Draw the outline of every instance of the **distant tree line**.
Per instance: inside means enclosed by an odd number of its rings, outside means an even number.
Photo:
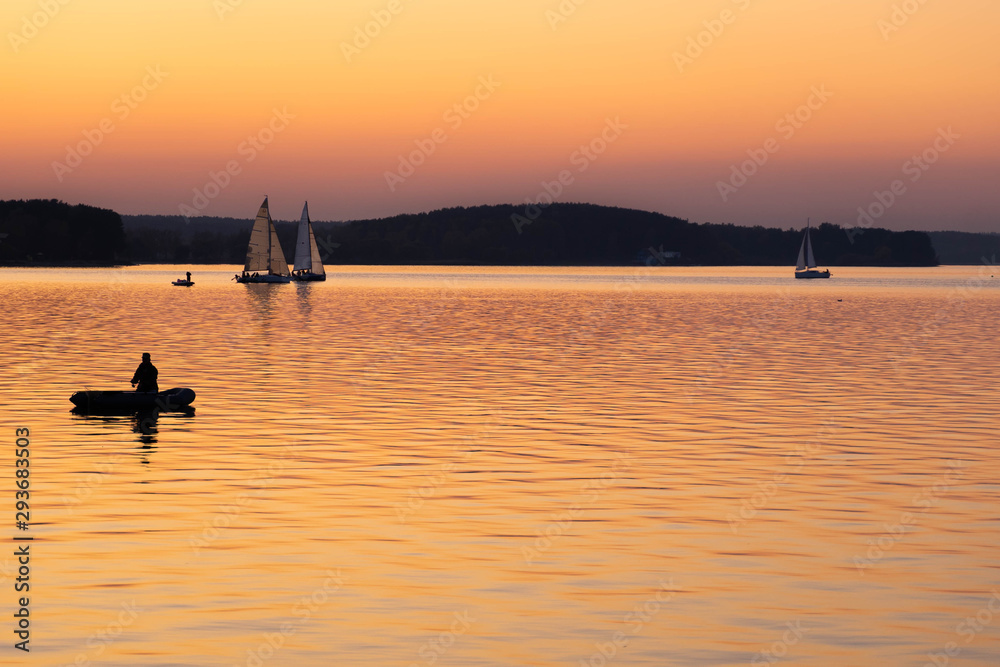
[[[426,213],[402,215],[384,219],[313,223],[321,254],[327,264],[603,265],[793,265],[802,239],[802,230],[704,223],[700,224],[656,213],[586,204],[554,204],[527,218],[523,206],[504,205],[450,208]],[[243,264],[252,220],[228,218],[185,218],[178,216],[122,216],[110,211],[52,201],[0,203],[0,232],[9,235],[0,240],[0,260],[4,263],[140,263]],[[852,234],[835,225],[825,223],[813,228],[812,237],[819,265],[934,266],[939,261],[928,233],[868,229]],[[296,233],[295,222],[275,222],[285,253],[293,252]]]
[[[600,265],[674,264],[691,265],[794,265],[803,231],[721,224],[699,224],[657,213],[585,204],[552,204],[532,220],[525,218],[523,207],[504,205],[450,208],[432,212],[342,223],[313,222],[323,261],[334,264]],[[134,262],[243,263],[252,220],[158,216],[125,216],[129,255]],[[850,236],[843,228],[825,223],[812,230],[818,262],[826,266],[859,265],[908,266],[933,266],[938,261],[927,233],[868,229]],[[296,223],[276,222],[279,238],[287,254],[295,247]]]
[[[988,264],[996,265],[1000,256],[1000,234],[994,233],[974,233],[950,231],[929,232],[932,242],[942,264],[955,265]]]
[[[114,211],[83,205],[70,205],[56,200],[0,201],[0,263],[7,265],[50,265],[69,264],[109,265],[117,262],[125,246],[125,234],[121,216]]]

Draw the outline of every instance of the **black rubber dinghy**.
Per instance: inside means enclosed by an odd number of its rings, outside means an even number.
[[[196,394],[191,388],[173,388],[159,393],[150,392],[89,390],[76,392],[70,397],[70,401],[78,408],[94,411],[99,410],[159,409],[161,411],[184,410],[194,401]]]

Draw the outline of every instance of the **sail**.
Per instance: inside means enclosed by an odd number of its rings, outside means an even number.
[[[310,247],[312,240],[312,231],[309,222],[307,201],[303,208],[302,215],[298,228],[294,264],[295,271],[307,270],[311,270],[313,265]]]
[[[278,238],[275,226],[268,216],[268,224],[270,231],[269,270],[270,275],[290,276],[290,274],[285,257]]]
[[[807,228],[805,239],[806,256],[807,268],[814,268],[817,266],[813,251],[809,229]]]
[[[805,259],[806,255],[806,248],[808,236],[808,232],[803,238],[802,244],[799,251],[796,269],[801,271],[806,269]]]
[[[271,224],[268,207],[268,201],[266,197],[259,210],[251,234],[247,252],[244,270],[248,272],[266,272],[269,266],[270,244],[270,230]]]
[[[315,238],[313,229],[310,222],[308,226],[308,231],[311,261],[311,269],[314,274],[325,275],[325,269],[323,265],[318,246]]]

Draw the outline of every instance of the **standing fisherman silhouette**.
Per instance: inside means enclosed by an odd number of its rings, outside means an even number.
[[[151,357],[149,353],[142,354],[142,362],[136,370],[131,382],[134,388],[138,383],[137,392],[158,392],[158,385],[157,383],[158,371],[155,366],[151,363]]]

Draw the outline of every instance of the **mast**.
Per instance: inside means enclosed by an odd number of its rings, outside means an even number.
[[[269,214],[269,209],[268,207],[267,216],[268,234],[269,238],[267,254],[267,264],[269,274],[270,270],[272,251],[272,247],[273,245],[270,241],[274,229],[273,227],[273,223]],[[267,197],[265,194],[265,205],[267,202]]]

